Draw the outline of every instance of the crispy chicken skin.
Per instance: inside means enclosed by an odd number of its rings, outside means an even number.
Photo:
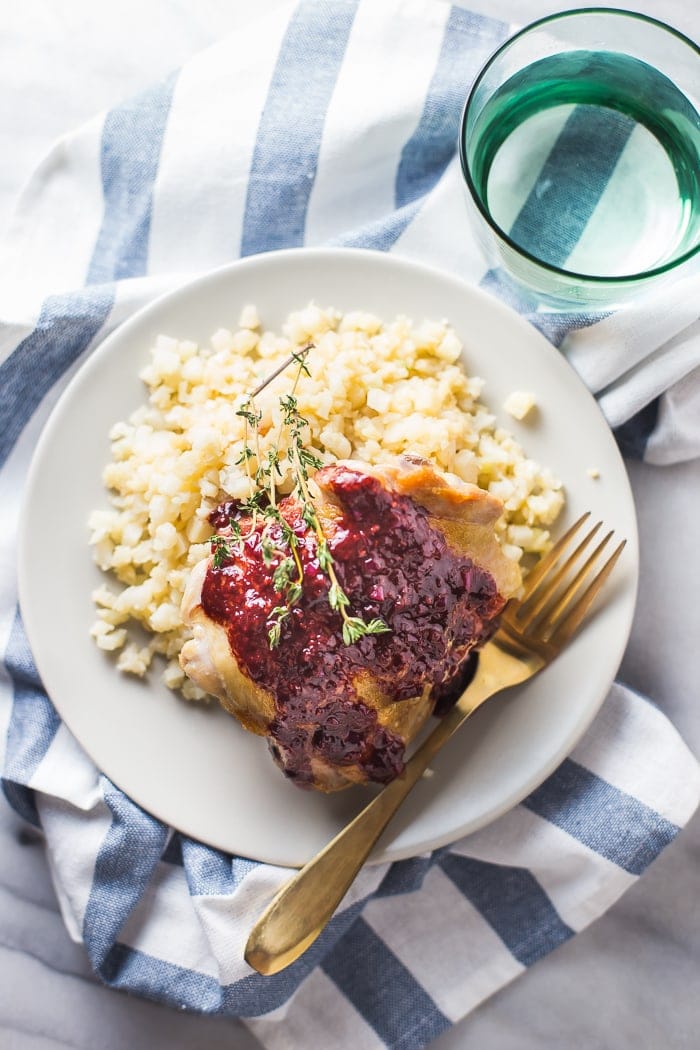
[[[313,538],[307,535],[302,548],[305,593],[284,625],[278,649],[269,649],[266,624],[271,608],[281,600],[270,583],[273,568],[264,567],[255,534],[229,563],[217,568],[209,556],[194,567],[182,602],[182,618],[194,631],[179,657],[183,671],[251,731],[268,737],[273,757],[289,777],[301,785],[331,791],[369,780],[387,782],[402,771],[404,750],[433,711],[436,701],[458,683],[471,650],[490,636],[504,603],[520,586],[519,566],[503,554],[493,528],[503,509],[500,501],[477,487],[446,476],[418,457],[405,455],[380,466],[344,460],[315,474],[316,510],[354,616],[382,617],[389,630],[346,647],[341,640],[341,616],[327,604],[328,578],[319,570]],[[286,519],[301,536],[305,530],[296,501],[290,497],[279,505]]]

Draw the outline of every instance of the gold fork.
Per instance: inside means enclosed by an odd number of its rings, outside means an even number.
[[[529,573],[522,597],[507,604],[498,631],[479,653],[477,670],[467,689],[407,763],[403,774],[384,788],[321,852],[304,866],[277,894],[250,932],[244,959],[261,974],[275,974],[293,962],[314,942],[329,921],[389,821],[442,746],[483,702],[501,690],[524,682],[554,660],[576,632],[625,547],[624,539],[598,571],[594,569],[614,533],[608,532],[576,570],[576,566],[602,527],[600,521],[588,531],[569,555],[568,551],[590,514],[586,513],[569,529]]]

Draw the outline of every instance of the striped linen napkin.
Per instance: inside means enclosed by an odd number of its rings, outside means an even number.
[[[655,705],[617,682],[584,740],[556,772],[519,806],[487,828],[431,855],[364,869],[320,941],[287,971],[267,979],[253,973],[241,959],[248,928],[289,872],[219,852],[174,832],[140,809],[98,772],[59,719],[38,678],[19,615],[13,566],[23,483],[38,433],[70,375],[109,331],[162,291],[239,255],[307,244],[362,246],[416,257],[505,295],[499,274],[487,271],[469,234],[454,155],[459,114],[474,74],[510,27],[441,2],[338,0],[290,5],[197,56],[170,78],[56,143],[22,194],[0,260],[0,558],[5,569],[0,580],[0,727],[5,743],[3,787],[18,813],[42,828],[61,909],[71,937],[83,941],[96,972],[108,984],[189,1009],[240,1016],[269,1048],[329,1045],[340,1047],[421,1048],[504,984],[602,914],[637,878],[690,818],[700,797],[699,765]],[[699,453],[700,343],[697,301],[678,294],[606,317],[529,315],[567,354],[596,394],[623,446],[662,464]]]

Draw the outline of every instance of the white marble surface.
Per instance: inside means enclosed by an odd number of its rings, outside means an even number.
[[[700,1046],[700,893],[700,816],[694,821],[604,918],[546,958],[433,1044],[436,1050],[478,1047],[482,1050],[578,1050],[673,1050]],[[278,0],[236,6],[225,0],[176,0],[147,4],[133,0],[108,5],[98,0],[22,0],[0,0],[0,88],[0,227],[6,221],[19,188],[54,137],[180,64],[184,59]],[[188,1015],[103,988],[92,977],[83,950],[70,942],[59,916],[41,843],[0,800],[0,1047],[4,1050],[53,1050],[64,1047],[98,1050],[255,1048],[257,1042],[234,1021]],[[694,658],[700,631],[700,605],[697,600],[700,560],[696,523],[700,509],[700,460],[670,469],[631,464],[631,475],[640,518],[642,566],[639,606],[621,677],[654,698],[671,717],[695,752],[700,754],[700,700]],[[691,0],[636,0],[636,8],[664,19],[696,38],[700,37],[700,12]],[[474,0],[468,6],[513,22],[578,5],[524,0]],[[61,54],[61,74],[48,81],[43,72],[48,53]]]

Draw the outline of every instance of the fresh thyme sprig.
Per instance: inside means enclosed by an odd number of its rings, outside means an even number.
[[[339,583],[330,549],[308,488],[308,467],[319,469],[322,462],[304,446],[302,434],[307,422],[299,413],[297,399],[292,395],[280,399],[285,421],[289,428],[292,441],[290,451],[295,471],[296,484],[302,505],[302,516],[305,522],[315,533],[317,542],[317,556],[320,568],[325,572],[330,581],[328,599],[330,607],[340,613],[343,622],[342,629],[343,640],[346,645],[353,644],[365,635],[387,633],[390,629],[383,619],[374,619],[367,622],[360,617],[349,616],[347,609],[351,602]]]
[[[236,464],[245,464],[249,485],[249,498],[241,503],[241,511],[251,516],[251,528],[244,538],[237,522],[231,519],[232,539],[238,543],[252,535],[261,517],[264,521],[260,542],[263,562],[268,569],[280,558],[272,574],[273,587],[281,596],[280,604],[273,608],[268,619],[268,642],[271,650],[279,646],[283,624],[303,594],[303,566],[299,552],[299,539],[280,512],[277,503],[277,478],[284,477],[278,458],[283,429],[287,428],[289,435],[287,457],[294,481],[294,493],[301,505],[302,520],[315,535],[317,560],[322,571],[329,579],[328,601],[331,608],[339,613],[342,621],[342,635],[345,645],[353,644],[365,636],[389,632],[390,628],[381,617],[365,621],[362,617],[349,615],[350,600],[339,583],[332,554],[309,489],[309,470],[318,470],[323,462],[304,442],[304,432],[309,422],[299,412],[296,392],[301,375],[310,375],[306,360],[311,344],[295,352],[245,399],[236,414],[245,420],[244,447]],[[298,366],[291,392],[279,398],[282,416],[276,441],[263,458],[260,451],[259,427],[262,417],[255,404],[255,397],[293,362]],[[212,540],[213,566],[220,569],[232,552],[229,539],[214,535]],[[249,428],[255,437],[255,450],[248,445]],[[250,469],[253,458],[256,463],[255,475]]]

